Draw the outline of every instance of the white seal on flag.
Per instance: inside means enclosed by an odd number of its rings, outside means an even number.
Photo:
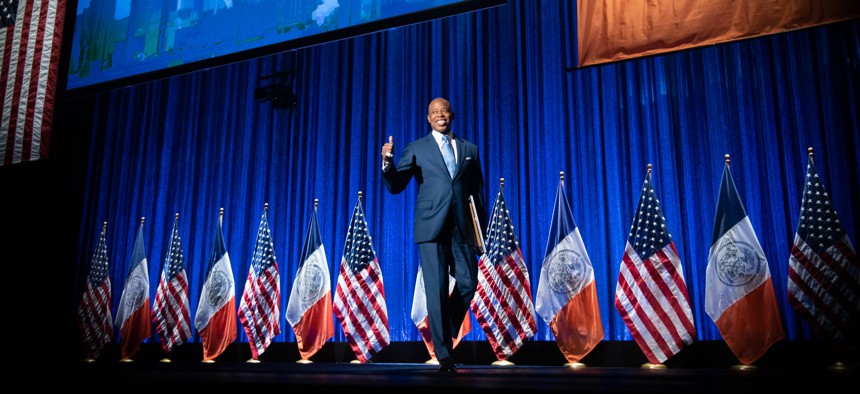
[[[581,286],[586,274],[585,264],[581,256],[578,252],[568,249],[564,249],[557,252],[548,259],[547,266],[549,273],[548,278],[552,291],[563,294],[567,294],[577,291]]]
[[[313,256],[311,256],[308,262],[305,264],[301,274],[298,279],[299,292],[302,300],[305,301],[314,301],[318,298],[318,294],[322,291],[323,281],[323,273],[317,258]]]
[[[139,306],[143,304],[145,297],[145,279],[140,276],[142,275],[133,275],[129,280],[126,291],[128,296],[125,300],[125,304],[131,310],[135,310]]]
[[[729,241],[721,244],[716,254],[716,267],[715,271],[721,283],[727,286],[736,287],[745,286],[758,276],[763,266],[761,258],[756,253],[754,248],[746,243],[738,241]]]
[[[211,274],[210,282],[208,288],[208,300],[209,304],[215,307],[220,306],[227,297],[227,291],[229,287],[229,280],[226,274],[221,270],[214,270]]]

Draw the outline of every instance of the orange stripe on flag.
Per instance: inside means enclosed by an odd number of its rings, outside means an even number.
[[[203,346],[203,361],[215,360],[226,348],[231,343],[237,338],[236,307],[235,297],[231,297],[229,301],[218,311],[210,318],[209,323],[204,329],[199,332]]]
[[[785,336],[772,283],[772,278],[768,278],[764,283],[753,290],[726,309],[715,323],[719,329],[726,343],[736,355],[742,364],[749,365],[765,354],[770,347]]]
[[[429,317],[425,317],[425,319],[418,324],[417,327],[430,356],[431,360],[437,360],[432,342],[432,339],[429,324]],[[471,315],[467,312],[460,327],[457,337],[453,338],[453,346],[455,349],[461,341],[471,330]]]
[[[299,352],[303,361],[308,359],[324,346],[325,342],[334,336],[334,322],[333,313],[331,308],[332,302],[331,293],[329,290],[324,296],[309,308],[303,315],[299,322],[293,327],[296,337]]]
[[[595,282],[593,281],[563,307],[559,311],[551,321],[549,325],[556,338],[557,345],[570,363],[578,362],[586,355],[603,339],[604,335],[599,309]]]

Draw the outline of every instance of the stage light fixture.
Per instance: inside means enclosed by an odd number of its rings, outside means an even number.
[[[258,86],[254,91],[254,100],[262,102],[270,102],[273,108],[293,110],[297,105],[298,97],[292,92],[293,72],[288,71],[265,76],[258,79]]]

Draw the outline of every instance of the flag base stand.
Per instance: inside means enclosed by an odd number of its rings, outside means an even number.
[[[159,362],[164,363],[170,363],[173,361],[168,357],[166,357],[160,360],[159,361]]]
[[[96,359],[94,358],[85,358],[83,361],[87,363],[92,363],[96,361]]]
[[[490,365],[497,366],[501,366],[505,367],[510,366],[514,366],[515,364],[509,361],[505,360],[499,360],[494,362]]]
[[[297,364],[310,364],[314,362],[308,359],[301,359],[296,361]]]
[[[119,362],[124,363],[130,363],[134,362],[134,360],[130,358],[122,358],[124,359],[120,359]]]
[[[246,361],[248,363],[259,363],[261,362],[257,359],[252,358]]]
[[[437,359],[433,358],[434,359],[430,359],[424,362],[424,364],[431,365],[439,365],[439,361]]]
[[[208,360],[203,360],[202,363],[209,363],[207,364],[215,363],[215,361],[210,359]]]
[[[362,364],[362,362],[356,359],[350,361],[350,364]],[[367,362],[370,363],[370,361]]]
[[[839,371],[848,370],[852,367],[839,361],[836,361],[836,362],[829,366],[828,369]]]
[[[645,363],[641,365],[642,370],[643,369],[667,369],[666,365],[659,363],[656,364],[652,363]]]
[[[740,364],[742,365],[735,365],[730,368],[733,370],[754,370],[758,369],[758,367],[753,365],[746,365]]]
[[[583,363],[577,362],[572,362],[564,364],[564,366],[573,369],[581,369],[586,367],[587,366]]]

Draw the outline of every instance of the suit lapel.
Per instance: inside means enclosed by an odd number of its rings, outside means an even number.
[[[424,148],[431,152],[436,152],[434,153],[430,153],[431,156],[437,158],[436,162],[441,171],[447,174],[447,166],[445,165],[445,161],[438,144],[436,140],[431,133],[424,137]]]
[[[446,173],[447,173],[447,166],[445,165],[445,161],[438,144],[432,133],[430,133],[424,137],[423,148],[436,152],[435,157],[437,157],[437,163],[440,169]],[[465,143],[455,135],[456,157],[457,167],[453,178],[456,179],[460,172],[466,157],[466,150]]]
[[[456,164],[457,162],[457,167],[455,171],[454,178],[455,180],[459,175],[462,167],[466,157],[465,147],[465,143],[455,135],[456,147],[457,153],[456,158],[457,156]]]

